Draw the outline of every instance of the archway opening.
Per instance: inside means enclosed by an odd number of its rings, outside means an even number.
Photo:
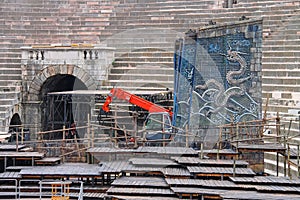
[[[44,131],[59,130],[64,128],[70,128],[72,123],[73,124],[79,121],[85,121],[81,118],[87,116],[87,112],[90,112],[90,105],[86,104],[78,106],[77,101],[72,93],[70,95],[69,91],[87,90],[88,89],[84,83],[79,79],[72,75],[63,74],[59,74],[48,78],[44,83],[40,91],[40,98],[42,101],[41,107],[41,111],[42,128]],[[44,139],[61,139],[63,136],[61,131],[56,131],[43,136]]]
[[[17,140],[17,136],[18,134],[18,139],[20,142],[21,138],[21,133],[20,135],[21,130],[21,126],[22,124],[21,119],[18,113],[14,113],[10,121],[9,130],[9,134],[11,134],[9,138],[8,139],[9,142],[14,142]]]

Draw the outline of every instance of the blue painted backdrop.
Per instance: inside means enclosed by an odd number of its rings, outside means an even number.
[[[261,87],[261,85],[258,71],[252,69],[257,58],[258,52],[257,43],[253,41],[258,41],[260,34],[255,34],[260,28],[256,25],[250,25],[246,31],[253,33],[253,37],[245,37],[245,33],[238,31],[234,34],[226,34],[226,29],[224,29],[224,35],[217,37],[200,38],[196,37],[192,38],[188,37],[177,41],[174,56],[175,75],[174,90],[174,115],[175,125],[179,127],[183,127],[187,125],[192,129],[199,129],[234,122],[238,122],[252,120],[261,118],[261,100],[256,97],[261,97],[261,94],[253,94],[257,92],[257,88],[253,90],[257,86]]]

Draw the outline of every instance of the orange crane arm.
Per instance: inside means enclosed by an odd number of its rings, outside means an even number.
[[[110,110],[109,105],[112,101],[114,97],[119,99],[124,100],[132,104],[140,107],[150,112],[150,113],[161,112],[168,112],[172,117],[172,111],[163,107],[153,103],[135,95],[123,90],[119,88],[112,88],[105,102],[102,107],[102,108],[105,112],[109,112]]]

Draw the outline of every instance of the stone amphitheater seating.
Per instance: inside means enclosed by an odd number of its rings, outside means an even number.
[[[172,88],[173,77],[173,52],[175,39],[183,36],[188,29],[205,26],[211,19],[218,24],[230,21],[236,21],[243,15],[249,18],[260,17],[264,19],[263,62],[263,85],[264,101],[268,93],[272,94],[267,112],[272,115],[278,112],[289,117],[291,110],[299,109],[299,75],[298,77],[300,43],[299,34],[300,14],[299,1],[291,0],[240,0],[230,8],[223,8],[224,1],[218,0],[172,0],[168,1],[162,0],[104,0],[98,1],[94,0],[84,1],[75,0],[71,2],[66,0],[52,0],[48,2],[32,0],[23,1],[16,0],[1,4],[0,31],[0,43],[2,47],[0,51],[0,67],[2,74],[0,78],[0,99],[8,103],[3,103],[0,109],[0,124],[7,125],[11,116],[11,108],[19,102],[21,79],[21,54],[20,47],[37,44],[62,43],[83,43],[104,44],[116,48],[116,58],[110,73],[107,87],[102,88],[106,90],[114,86],[119,86],[126,89],[153,90]],[[9,93],[13,93],[12,97],[7,97]]]

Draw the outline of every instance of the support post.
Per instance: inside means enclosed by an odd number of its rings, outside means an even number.
[[[92,142],[91,147],[94,147],[95,143],[95,130],[93,126],[92,126],[91,130],[92,136]]]
[[[20,151],[18,150],[19,144],[19,140],[18,135],[19,137],[19,131],[18,128],[15,134],[17,135],[15,135],[16,137],[16,152]]]
[[[286,175],[287,166],[286,168],[287,160],[287,152],[285,149],[284,160],[284,177],[286,177],[287,173]],[[284,134],[284,146],[286,149],[286,137]]]
[[[297,148],[297,167],[298,173],[298,177],[300,177],[300,161],[299,163],[300,152],[299,154],[300,148],[298,143]]]
[[[220,127],[219,132],[218,146],[217,153],[217,160],[219,160],[219,154],[221,147],[222,133],[222,127]]]
[[[290,161],[290,147],[288,143],[288,160],[287,158],[288,166],[288,176],[291,180],[292,179],[291,174]]]
[[[91,146],[91,140],[90,125],[90,117],[89,113],[87,117],[88,119],[88,124],[86,125],[88,125],[87,129],[88,143],[88,148],[92,147]],[[93,137],[92,139],[94,139]]]
[[[25,127],[21,126],[21,144],[24,144],[24,128]]]
[[[235,177],[236,171],[236,159],[234,159],[233,162],[234,162],[233,165],[233,177]]]
[[[115,121],[114,126],[115,130],[114,128],[114,136],[115,138],[114,137],[115,147],[117,147],[117,125],[116,121],[117,117],[116,114],[116,110],[114,113],[114,117]]]
[[[138,128],[137,119],[138,116],[137,113],[135,113],[133,114],[134,118],[134,123],[135,127],[134,136],[134,148],[136,148],[138,146],[137,139]]]
[[[278,178],[279,174],[279,154],[280,153],[276,152],[276,175]]]
[[[186,136],[186,146],[188,149],[188,126],[186,124],[186,130],[185,128]]]
[[[66,135],[65,124],[63,127],[63,139],[61,148],[62,156],[62,161],[64,164],[65,160],[65,154],[64,150],[65,142],[65,133]]]
[[[201,142],[200,147],[201,148],[200,159],[203,159],[203,142]]]

